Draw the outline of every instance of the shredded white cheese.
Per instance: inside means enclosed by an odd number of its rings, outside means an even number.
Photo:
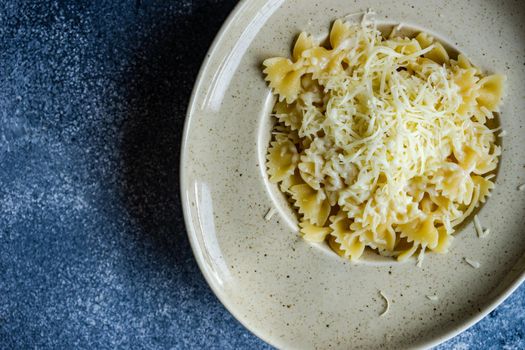
[[[381,291],[379,291],[379,293],[383,298],[385,300],[386,304],[385,310],[379,315],[382,316],[383,316],[387,314],[389,310],[390,306],[390,302],[388,297]]]
[[[525,184],[521,184],[523,185],[518,186],[518,190],[521,191],[525,191]]]
[[[464,258],[465,262],[474,268],[477,269],[480,267],[480,263],[479,262],[468,258]]]
[[[474,223],[475,229],[477,233],[478,237],[482,237],[483,235],[483,229],[481,223],[477,214],[474,217]]]
[[[368,8],[365,13],[364,13],[361,21],[361,25],[365,25],[366,24],[368,20],[368,16],[371,16],[377,14],[372,10],[374,9]]]
[[[402,29],[403,25],[404,24],[400,23],[398,25],[393,28],[389,36],[389,38],[392,38],[396,36],[398,32]]]
[[[276,210],[273,206],[272,208],[270,208],[264,217],[265,220],[268,221],[271,219],[276,212]]]
[[[483,236],[481,237],[485,237],[489,235],[490,231],[490,229],[488,228],[483,231]]]
[[[429,300],[434,301],[438,301],[439,299],[440,298],[436,295],[428,295],[426,296]]]
[[[423,267],[422,266],[425,255],[425,248],[422,248],[419,253],[417,258],[417,262],[416,266],[419,268]]]
[[[500,138],[507,136],[507,132],[508,131],[504,130],[498,135]]]

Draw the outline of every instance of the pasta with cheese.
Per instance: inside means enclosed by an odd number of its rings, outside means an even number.
[[[276,120],[267,157],[269,180],[278,184],[297,210],[301,235],[310,242],[326,242],[337,254],[352,260],[358,260],[367,248],[402,261],[417,253],[421,255],[427,251],[446,253],[453,239],[454,227],[466,219],[489,195],[494,186],[489,175],[496,169],[500,152],[493,130],[486,125],[500,106],[505,78],[501,74],[485,75],[463,55],[452,58],[442,44],[426,33],[420,33],[414,37],[383,37],[373,24],[351,24],[336,20],[329,34],[329,47],[322,46],[306,33],[300,33],[293,49],[291,58],[277,57],[264,60],[264,75],[277,100],[272,113]]]

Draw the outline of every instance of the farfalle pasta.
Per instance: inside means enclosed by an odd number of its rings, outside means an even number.
[[[366,249],[401,260],[426,251],[446,253],[453,239],[454,227],[464,221],[489,195],[494,186],[491,180],[501,151],[493,131],[486,124],[498,110],[502,99],[505,77],[497,74],[486,76],[463,55],[452,58],[442,44],[427,34],[420,33],[414,37],[383,37],[373,24],[349,24],[337,19],[330,30],[329,46],[323,46],[307,33],[300,33],[293,49],[291,58],[278,57],[264,60],[264,75],[277,99],[273,113],[276,120],[267,157],[269,181],[276,182],[297,210],[301,235],[310,242],[327,242],[335,253],[352,260],[358,260]]]

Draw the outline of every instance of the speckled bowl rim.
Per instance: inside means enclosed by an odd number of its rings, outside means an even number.
[[[204,82],[203,75],[211,60],[217,53],[221,40],[238,18],[249,5],[252,0],[240,0],[231,12],[221,27],[208,50],[200,69],[195,82],[187,109],[182,138],[181,142],[180,171],[180,192],[185,224],[188,236],[193,253],[197,263],[206,281],[216,296],[224,306],[245,328],[264,341],[274,347],[281,348],[277,338],[273,339],[263,336],[261,331],[252,327],[244,320],[242,316],[235,308],[221,288],[215,284],[213,279],[204,267],[204,262],[200,253],[202,250],[196,237],[196,233],[192,224],[190,206],[187,190],[187,174],[185,165],[188,161],[187,156],[187,152],[189,140],[189,128],[195,106],[197,93]],[[434,337],[425,342],[418,345],[424,348],[432,348],[456,336],[474,325],[481,320],[509,297],[525,280],[525,271],[522,271],[514,281],[506,288],[502,290],[498,296],[493,297],[492,301],[484,305],[478,313],[464,320],[461,325],[449,331],[444,332],[441,336]]]

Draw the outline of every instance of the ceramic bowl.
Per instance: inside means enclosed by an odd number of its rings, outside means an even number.
[[[181,192],[187,229],[197,262],[213,291],[232,314],[253,333],[278,348],[296,349],[400,348],[433,346],[457,334],[479,320],[499,304],[523,281],[525,268],[523,229],[525,225],[525,192],[517,189],[525,180],[525,113],[524,83],[525,79],[525,3],[517,1],[449,1],[433,0],[405,2],[327,0],[323,1],[248,0],[239,3],[219,33],[201,69],[188,110],[182,147],[181,166]],[[320,38],[326,37],[331,24],[336,19],[368,9],[374,9],[376,20],[386,23],[398,23],[434,34],[467,56],[483,70],[507,74],[506,95],[501,113],[501,124],[506,133],[501,142],[503,149],[496,185],[491,197],[478,213],[480,220],[492,232],[485,238],[478,238],[472,223],[463,226],[457,234],[449,253],[445,255],[427,254],[423,266],[417,269],[414,262],[375,261],[368,258],[358,264],[345,261],[326,249],[303,241],[298,235],[295,216],[276,187],[267,181],[265,157],[270,137],[271,111],[274,100],[261,72],[261,62],[268,57],[289,55],[294,40],[299,32],[306,31]],[[264,217],[272,207],[278,210],[269,221]],[[465,258],[479,262],[479,268],[474,268],[465,262]],[[381,316],[387,304],[380,292],[390,300],[389,312]]]

